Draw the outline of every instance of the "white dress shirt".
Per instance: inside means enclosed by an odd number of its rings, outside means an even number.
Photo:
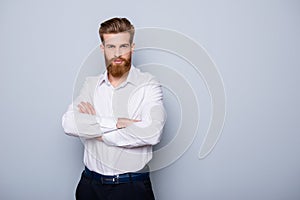
[[[159,142],[166,117],[162,100],[162,93],[161,86],[151,74],[142,72],[132,65],[127,78],[122,84],[115,88],[110,84],[106,72],[97,77],[88,77],[85,82],[80,94],[68,108],[67,112],[63,115],[62,124],[66,134],[82,138],[84,145],[84,164],[91,170],[104,175],[115,175],[128,172],[135,172],[143,168],[152,159],[152,146]],[[77,105],[82,101],[91,103],[95,107],[96,115],[83,114],[79,112]],[[116,126],[117,119],[121,117],[140,120],[142,120],[122,129],[117,129]],[[103,142],[94,138],[102,136]]]

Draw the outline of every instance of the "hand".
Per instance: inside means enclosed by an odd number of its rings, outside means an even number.
[[[76,106],[78,107],[80,113],[88,114],[93,115],[97,114],[96,113],[96,112],[93,106],[88,102],[82,102]]]
[[[135,122],[138,122],[142,120],[137,120],[125,118],[118,118],[118,120],[116,126],[118,128],[127,128],[125,127],[129,126]]]
[[[102,136],[98,136],[100,137],[96,137],[97,140],[101,142],[103,142]]]

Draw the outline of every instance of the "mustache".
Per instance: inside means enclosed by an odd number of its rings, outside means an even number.
[[[120,57],[113,58],[108,61],[108,65],[112,64],[115,60],[123,60],[121,61],[125,62],[128,60],[122,57],[123,56],[118,56]]]

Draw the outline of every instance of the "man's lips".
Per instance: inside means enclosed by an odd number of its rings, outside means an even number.
[[[113,62],[116,64],[121,64],[123,61],[123,59],[115,59]]]

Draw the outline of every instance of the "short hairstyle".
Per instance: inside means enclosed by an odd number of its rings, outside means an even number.
[[[124,18],[118,18],[116,17],[103,22],[104,23],[101,23],[99,30],[100,40],[101,38],[102,43],[104,43],[104,40],[103,35],[106,34],[111,34],[125,32],[129,32],[130,34],[130,43],[134,42],[133,41],[134,34],[135,30],[134,27],[128,19]]]

